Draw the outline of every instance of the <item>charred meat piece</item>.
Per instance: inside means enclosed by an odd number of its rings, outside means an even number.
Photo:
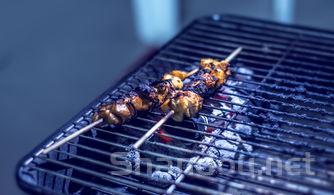
[[[211,75],[216,77],[218,80],[217,84],[220,85],[221,85],[226,82],[227,77],[230,75],[230,72],[228,68],[229,64],[227,63],[229,62],[216,60],[209,58],[205,58],[207,59],[201,59],[200,66],[202,69],[207,70],[209,71]]]
[[[96,121],[102,118],[104,121],[110,124],[114,124],[117,125],[121,124],[121,120],[111,112],[111,109],[112,105],[110,104],[106,105],[104,105],[100,107],[98,111],[94,113],[93,117],[93,121]]]
[[[211,71],[203,69],[197,72],[196,74],[192,76],[192,82],[185,84],[184,90],[187,90],[192,91],[203,97],[209,95],[215,91],[219,86],[217,83],[218,83],[219,79],[209,73]]]
[[[118,125],[120,125],[129,120],[136,114],[136,110],[135,109],[131,103],[125,101],[124,99],[120,99],[115,102],[105,105],[104,105],[94,114],[93,119],[95,121],[101,118],[102,118],[107,122],[111,124]]]
[[[125,101],[131,103],[136,111],[146,111],[150,109],[152,105],[153,104],[149,101],[142,98],[135,92],[130,92],[129,97],[125,98]]]
[[[94,114],[93,118],[94,122],[101,118],[105,120],[108,124],[120,125],[131,119],[135,116],[137,111],[145,111],[150,110],[152,106],[161,105],[169,97],[171,92],[175,90],[170,80],[164,81],[156,82],[151,85],[147,84],[142,84],[133,91],[128,94],[130,95],[120,97],[117,101],[101,106],[98,111]]]
[[[138,95],[141,98],[148,102],[155,103],[156,103],[157,95],[157,89],[151,85],[146,83],[141,83],[143,84],[139,84],[139,85],[135,90],[135,91]]]
[[[174,86],[173,85],[170,80],[167,80],[163,81],[157,82],[153,84],[157,90],[156,102],[158,102],[158,105],[162,105],[171,95],[175,90]]]
[[[203,98],[201,97],[197,94],[191,91],[183,91],[179,90],[181,91],[176,91],[173,96],[164,103],[161,107],[161,108],[164,112],[168,112],[169,110],[173,110],[174,112],[173,119],[176,121],[181,121],[186,117],[190,118],[196,116],[199,111],[202,107],[203,102]]]

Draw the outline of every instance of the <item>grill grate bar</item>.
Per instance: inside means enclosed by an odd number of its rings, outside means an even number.
[[[220,53],[208,52],[201,51],[203,50],[198,50],[194,48],[180,47],[182,46],[172,45],[174,46],[169,46],[168,48],[173,51],[166,50],[160,53],[176,56],[174,57],[181,57],[184,59],[188,59],[192,61],[199,61],[203,55],[204,56],[215,58],[221,58],[224,56]],[[334,83],[334,81],[330,79],[319,78],[314,76],[299,75],[297,74],[285,73],[281,71],[276,71],[279,73],[285,75],[292,76],[296,75],[294,76],[297,78],[309,80],[321,82],[332,83]],[[244,60],[242,56],[244,56],[248,53],[244,52],[239,56],[240,60]],[[263,60],[262,56],[257,55],[259,59]],[[190,53],[186,55],[180,53],[185,53],[183,52],[187,52]],[[194,53],[198,55],[200,56],[194,56]],[[270,63],[268,64],[272,63],[274,62],[268,62]],[[276,60],[274,59],[269,59],[272,60]],[[284,62],[286,61],[288,60],[284,60]]]
[[[277,137],[277,134],[273,133],[265,132],[261,132],[261,134],[257,134],[256,136],[271,140],[277,142],[281,143],[286,143],[292,146],[309,148],[313,150],[319,151],[325,151],[330,153],[334,152],[324,145],[328,144],[334,144],[334,139],[331,138],[326,136],[312,135],[306,133],[300,132],[295,132],[288,129],[286,129],[275,127],[270,127],[251,123],[241,120],[227,119],[227,118],[211,115],[200,112],[199,115],[205,116],[233,123],[246,125],[252,127],[256,127],[256,128],[269,130],[271,132],[278,132],[305,138],[310,140],[289,141],[284,138],[284,139]],[[230,129],[223,128],[217,125],[208,124],[199,122],[193,122],[198,125],[203,125],[209,127],[213,127],[213,128],[229,130],[237,133],[241,133],[240,132]],[[314,139],[320,142],[323,142],[324,147],[320,147],[320,145],[314,145],[312,144],[313,140]],[[332,131],[329,132],[325,131],[327,133],[332,133]],[[185,120],[185,121],[190,122],[192,121],[189,121]]]
[[[329,85],[334,82],[332,80],[308,76],[302,75],[293,74],[284,72],[278,70],[274,72],[276,75],[283,76],[289,78],[290,78],[289,81],[293,81],[292,79],[301,79],[314,82],[316,81],[317,82],[328,83]],[[197,61],[201,58],[199,57],[191,57],[188,55],[184,55],[180,54],[176,55],[175,52],[164,51],[161,56],[157,57],[156,56],[156,60],[167,61],[167,62],[178,63],[178,65],[183,65],[190,66],[194,64],[178,60],[173,59],[169,59],[168,56],[166,57],[165,58],[163,54],[173,55],[172,56],[185,58],[192,59],[196,61]],[[255,71],[262,72],[267,72],[267,69],[266,69],[251,67],[249,65],[245,64],[247,68],[248,68]],[[237,60],[241,62],[244,61],[242,58],[240,58]],[[312,86],[314,87],[317,87],[317,85],[308,83]],[[269,79],[273,78],[275,77],[271,77]],[[239,67],[243,67],[241,66],[236,66]],[[333,89],[332,87],[329,88]]]
[[[181,36],[177,42],[181,42],[186,41],[186,43],[192,46],[194,42],[198,42],[202,46],[210,45],[213,47],[207,47],[215,50],[219,47],[234,47],[237,45],[243,45],[244,48],[251,51],[259,53],[271,54],[276,55],[282,53],[279,51],[284,51],[285,46],[281,45],[274,45],[261,43],[254,41],[246,39],[235,38],[233,34],[227,36],[223,36],[209,33],[198,30],[192,30]],[[319,57],[323,57],[332,58],[332,53],[327,53],[323,51],[319,52],[315,51],[302,49],[295,47],[292,51],[295,53],[299,53],[305,55],[311,55]],[[224,44],[218,42],[223,40]]]
[[[180,38],[176,43],[191,47],[201,48],[207,50],[216,51],[219,53],[225,52],[225,48],[234,48],[238,45],[236,44],[230,44],[226,43],[218,45],[215,41],[210,41],[207,39],[202,39],[190,36],[185,36],[185,35],[181,37]],[[304,68],[298,68],[290,66],[282,65],[278,65],[278,67],[283,69],[284,70],[291,70],[296,71],[297,74],[301,73],[306,73],[314,75],[324,76],[328,76],[329,77],[334,75],[334,73],[331,73],[318,70],[319,68],[320,67],[312,66],[307,66]],[[264,56],[269,55],[267,54],[276,55],[282,54],[280,52],[272,51],[272,50],[264,52],[262,48],[251,47],[243,45],[244,51],[247,51],[260,54],[265,54]],[[242,62],[254,62],[255,64],[255,61],[247,59],[238,59],[238,61]],[[271,64],[261,63],[261,66],[264,66],[271,67]],[[246,53],[243,55],[248,56],[251,54]],[[310,68],[314,68],[316,70],[309,70]],[[257,65],[260,62],[256,62]],[[196,42],[196,44],[193,43]]]
[[[287,36],[283,36],[276,30],[269,30],[263,26],[262,27],[258,26],[255,28],[249,25],[248,28],[244,28],[240,34],[240,38],[241,37],[249,37],[255,40],[262,41],[266,41],[270,42],[272,39],[275,45],[293,39],[298,35],[302,35],[300,40],[302,41],[295,44],[296,47],[304,47],[314,51],[315,46],[322,50],[326,52],[333,50],[333,38],[328,39],[321,36],[316,36],[313,42],[309,40],[311,39],[306,39],[306,35],[299,32],[294,33],[288,32],[290,34]],[[206,20],[208,21],[200,22],[199,21],[199,25],[195,25],[195,27],[200,26],[205,30],[208,29],[213,30],[217,33],[233,33],[233,30],[238,30],[235,25],[235,28],[229,28],[225,25],[221,24],[215,24],[211,21]],[[243,23],[239,23],[238,21],[237,25],[247,26],[249,24]],[[232,21],[223,21],[230,24],[226,24],[231,26]],[[234,32],[234,34],[239,34]],[[310,36],[307,37],[310,38]]]
[[[285,102],[272,99],[267,99],[263,97],[251,95],[251,94],[247,96],[239,94],[233,94],[225,92],[219,92],[222,94],[230,95],[232,96],[244,98],[252,100],[255,100],[272,104],[279,104],[277,105],[288,107],[296,110],[309,111],[307,112],[311,111],[317,113],[326,114],[324,115],[334,116],[334,112],[327,111],[326,109],[322,108],[314,108],[307,106],[300,105],[296,104],[288,103]],[[139,79],[143,79],[142,77],[138,77]],[[144,77],[147,79],[150,77]],[[262,78],[264,78],[263,76]],[[210,99],[212,99],[211,97]],[[233,89],[233,86],[232,87]]]
[[[263,90],[257,89],[250,89],[245,87],[235,86],[227,84],[224,86],[227,86],[231,88],[239,89],[251,92],[253,92],[256,94],[264,94],[277,97],[283,99],[289,99],[297,101],[301,103],[305,103],[310,104],[322,106],[334,107],[334,104],[329,103],[327,102],[316,100],[309,98],[303,97],[305,98],[301,98],[297,96],[292,95],[288,95],[281,93],[276,93]]]
[[[100,150],[86,146],[85,146],[78,144],[70,143],[69,141],[69,144],[74,146],[82,148],[90,151],[109,156],[115,156],[115,154],[114,154]],[[162,157],[170,159],[183,161],[185,162],[189,162],[188,160],[177,158],[170,156],[164,155],[159,153],[141,150],[137,150],[141,152],[139,153],[147,154],[159,157]],[[105,140],[98,139],[94,139],[86,136],[82,136],[83,138],[90,139],[94,141],[102,142],[113,146],[123,148],[121,149],[125,149],[128,147],[122,145],[109,142]],[[168,167],[164,165],[149,164],[150,166],[151,166],[164,169],[164,170],[168,169]],[[190,188],[194,186],[190,184],[185,185],[183,183],[177,185],[184,188],[185,187],[188,189],[192,189]],[[202,180],[206,180],[210,177],[199,175]],[[148,164],[147,162],[142,162],[141,160],[140,164],[145,165],[147,166]],[[199,189],[198,190],[198,191],[203,192],[203,190]],[[223,184],[227,185],[225,180],[225,183]],[[149,142],[147,143],[151,143],[153,142]],[[171,182],[167,182],[165,183],[169,183]],[[123,159],[124,161],[124,156]],[[214,191],[209,191],[212,192]]]
[[[241,80],[244,84],[245,83],[254,84],[262,86],[267,87],[273,90],[281,90],[287,92],[298,94],[303,94],[307,95],[314,96],[321,98],[329,99],[329,100],[333,99],[331,96],[325,95],[319,93],[308,91],[304,91],[306,90],[301,91],[301,90],[297,88],[293,88],[282,86],[280,86],[276,84],[261,83],[254,81]],[[229,80],[234,81],[240,81],[240,80],[232,77],[233,78],[229,78]]]
[[[187,33],[192,34],[198,36],[207,37],[205,38],[209,37],[210,33],[217,39],[214,40],[221,40],[227,39],[223,36],[217,35],[217,32],[215,31],[209,30],[209,28],[202,29],[198,29],[198,27],[195,27],[195,31],[190,31]],[[262,43],[262,47],[265,46],[270,46],[270,48],[279,49],[285,48],[287,43],[277,43],[270,41],[265,41],[263,42]],[[306,66],[310,66],[329,70],[333,71],[334,69],[332,66],[322,65],[320,68],[319,66],[317,67],[316,64],[310,63],[306,63],[306,62],[302,60],[298,60],[298,62],[299,62]],[[242,40],[246,38],[244,37],[240,37],[240,35],[230,35],[229,33],[228,37],[230,40],[230,36],[234,36],[239,40],[237,41],[241,41],[245,42]],[[253,40],[259,38],[249,37],[245,39],[248,39]],[[293,62],[295,61],[291,59],[287,59],[284,61]],[[246,45],[253,42],[249,42],[249,40],[247,40],[245,41]],[[299,50],[295,48],[294,48],[293,52],[297,52]],[[328,57],[331,57],[332,53],[328,53]],[[317,52],[316,52],[312,53],[309,53],[313,55],[317,54]],[[321,62],[323,63],[327,63],[330,61],[324,61],[326,62]]]
[[[322,108],[314,108],[306,106],[299,105],[290,103],[286,103],[281,101],[271,99],[267,99],[260,96],[249,95],[233,94],[226,92],[222,92],[222,94],[224,94],[239,97],[248,98],[246,99],[261,101],[266,103],[275,104],[282,106],[288,107],[295,110],[310,111],[317,113],[323,114],[325,115],[334,116],[334,112],[330,112]]]
[[[122,133],[117,133],[108,131],[98,128],[96,128],[96,130],[105,132],[106,133],[118,136],[123,136],[130,139],[134,140],[134,141],[138,139],[138,137],[130,136],[126,135]],[[158,145],[162,147],[166,147],[172,149],[178,150],[179,149],[178,147],[170,146],[166,144],[147,141],[148,144]],[[126,149],[128,147],[117,144],[111,143],[107,141],[104,140],[102,141],[108,144],[118,146],[124,148],[122,149]],[[127,124],[127,127],[131,128],[145,132],[146,131],[142,128],[135,127],[133,126],[128,126]],[[192,153],[193,153],[193,151],[188,149],[180,148],[183,152]],[[197,152],[195,153],[201,156],[205,156],[210,157],[208,154],[200,152]],[[150,152],[150,154],[157,156],[159,153],[154,152]],[[287,179],[291,182],[295,180],[283,177],[285,178],[281,178],[285,180]],[[95,139],[85,136],[82,137],[90,139],[94,140]],[[141,153],[145,153],[147,151],[141,150],[140,151]],[[178,137],[177,136],[173,136],[173,138],[178,139]],[[163,155],[165,156],[163,157],[169,158],[170,156]],[[321,174],[325,173],[324,170],[320,170],[322,171]],[[190,141],[185,138],[183,138],[185,142],[185,140]],[[294,182],[298,182],[301,180],[297,180]],[[309,185],[315,185],[310,183],[309,183]],[[188,160],[184,160],[184,161],[189,162]],[[247,164],[242,164],[245,165],[249,165]],[[225,148],[225,150],[229,150],[227,149]],[[205,144],[208,145],[210,144]],[[260,166],[262,165],[257,165]]]
[[[182,137],[165,133],[164,135],[168,136],[176,140],[184,141],[189,143],[207,145],[205,146],[214,147],[221,150],[232,152],[236,152],[235,150],[227,148],[220,147],[213,144],[207,143]],[[238,153],[242,154],[248,157],[257,157],[258,159],[262,159],[264,160],[271,157],[275,157],[274,156],[253,152],[252,153],[243,151],[238,151]],[[130,125],[126,125],[128,128],[144,132],[146,132],[148,129],[138,127]],[[226,138],[222,136],[224,140],[228,140],[240,143],[243,141],[241,141],[229,138]],[[316,168],[315,171],[322,172],[320,173],[325,175],[327,174],[325,170]],[[111,134],[120,136],[125,137],[126,137],[126,135],[121,133],[111,133]],[[196,153],[202,156],[211,156],[201,152]],[[138,138],[133,136],[127,138],[135,140]],[[299,156],[303,157],[303,155],[301,152],[300,154],[296,153],[297,154],[299,154],[295,156]],[[164,144],[160,146],[166,147],[165,146],[166,144],[161,143]],[[174,149],[178,150],[178,147],[174,147]],[[250,146],[252,142],[247,142],[248,143],[246,144],[251,143],[249,144]],[[108,133],[108,130],[103,132]],[[219,137],[219,135],[215,136],[213,137]],[[192,152],[189,149],[188,152]],[[98,129],[100,130],[104,131],[102,129]],[[246,142],[244,142],[242,143],[246,143]],[[159,133],[154,133],[157,134]]]
[[[221,108],[216,108],[215,106],[205,105],[206,104],[202,105],[207,108],[210,108],[223,111],[230,112],[236,114],[242,115],[264,120],[265,122],[269,122],[273,123],[274,122],[278,124],[284,124],[288,125],[292,127],[297,127],[309,129],[314,130],[321,132],[323,132],[330,135],[334,135],[334,132],[330,129],[320,128],[309,125],[305,125],[301,123],[296,122],[292,122],[277,118],[273,119],[270,118],[263,115],[260,115],[254,114],[250,112],[245,112],[237,110]],[[331,124],[333,122],[328,122],[328,124]]]
[[[257,100],[260,100],[265,101],[269,103],[274,103],[279,104],[285,106],[289,106],[294,109],[299,110],[304,109],[306,111],[312,111],[320,113],[329,115],[333,115],[334,113],[332,112],[330,112],[322,108],[314,108],[306,106],[299,105],[295,104],[288,103],[281,101],[279,101],[271,99],[266,99],[262,97],[259,96]],[[178,62],[175,60],[171,60],[167,58],[165,58],[159,57],[160,60],[163,60],[171,62]],[[251,98],[254,95],[250,95]],[[325,102],[323,102],[326,104],[329,104]],[[187,65],[189,65],[188,63]],[[269,77],[268,79],[270,79]],[[276,72],[275,73],[276,75]],[[275,94],[274,95],[275,97]]]
[[[229,122],[233,122],[235,123],[242,124],[262,129],[266,129],[275,132],[282,132],[288,134],[305,138],[311,140],[307,140],[310,141],[313,139],[324,142],[326,144],[334,144],[334,140],[330,138],[321,136],[307,134],[305,133],[296,132],[286,129],[275,127],[268,127],[263,125],[259,125],[246,122],[247,121],[231,119],[227,119],[223,117],[215,116],[208,114],[203,113],[199,113],[200,115],[210,117]],[[302,141],[297,141],[295,142],[302,143],[306,143],[306,140]],[[194,122],[200,124],[202,123],[196,122]],[[210,126],[214,126],[216,125],[212,125]]]
[[[296,113],[291,113],[283,111],[272,109],[265,108],[257,106],[250,105],[246,105],[229,101],[215,98],[209,98],[209,99],[214,101],[221,102],[232,105],[249,109],[264,111],[270,113],[286,116],[292,117],[297,119],[306,120],[312,120],[312,121],[324,123],[329,124],[333,124],[333,121],[331,120],[322,119],[311,117],[305,115],[301,115]],[[227,93],[227,95],[233,95]]]
[[[319,30],[315,31],[312,28],[311,30],[304,27],[303,30],[297,29],[293,29],[297,27],[284,26],[280,26],[280,27],[273,25],[269,24],[272,22],[267,22],[261,27],[259,26],[261,26],[259,21],[254,21],[254,22],[250,20],[245,23],[245,21],[242,21],[238,19],[236,19],[238,17],[228,19],[230,23],[235,23],[239,25],[243,25],[247,26],[247,29],[256,32],[259,29],[269,30],[271,36],[273,33],[282,32],[285,34],[288,34],[289,37],[292,34],[302,34],[304,38],[302,40],[307,42],[311,47],[320,43],[324,46],[333,46],[333,39],[334,41],[333,32],[331,31]],[[281,34],[277,35],[281,36]],[[283,38],[286,36],[281,37]]]
[[[217,108],[217,110],[220,110],[227,111],[231,112],[248,116],[252,116],[252,117],[264,119],[267,121],[272,122],[276,122],[282,124],[286,124],[293,127],[298,127],[310,129],[315,130],[329,134],[334,134],[334,132],[330,129],[326,128],[322,128],[316,127],[310,125],[306,125],[301,123],[287,121],[279,119],[275,119],[275,121],[271,118],[267,118],[269,117],[253,114],[248,112],[246,113],[238,111]],[[248,90],[247,88],[238,87],[226,84],[226,86],[239,89]],[[291,134],[293,134],[293,133],[286,130],[283,131],[283,132]],[[328,138],[324,137],[323,137],[319,139],[322,141]],[[213,118],[217,118],[217,116],[209,115],[207,115]],[[328,121],[329,124],[331,124],[334,122],[332,121]],[[253,92],[259,92],[257,91],[250,91]],[[302,135],[300,134],[294,134],[295,135]],[[283,94],[284,97],[281,98],[286,98]],[[262,92],[264,91],[259,91]],[[261,82],[260,84],[262,84]],[[309,101],[308,103],[310,103]],[[257,127],[259,127],[258,125]]]
[[[272,38],[271,35],[269,38],[268,34],[262,34],[262,36],[255,35],[252,33],[244,32],[240,32],[242,33],[237,33],[239,34],[234,33],[234,37],[235,37],[241,40],[243,39],[247,39],[252,40],[257,42],[261,42],[270,43],[276,46],[279,45],[283,45],[288,44],[293,40],[296,38],[297,34],[287,39],[280,39],[276,37]],[[225,26],[223,32],[220,28],[216,28],[216,26],[212,25],[204,25],[200,23],[196,25],[195,25],[193,29],[203,31],[209,34],[212,33],[212,34],[216,34],[217,36],[222,35],[231,35],[233,32],[227,28]]]
[[[198,133],[202,135],[211,136],[225,140],[232,141],[240,143],[246,143],[249,145],[257,147],[262,149],[269,150],[273,152],[281,153],[287,155],[303,157],[303,153],[295,150],[290,146],[294,146],[288,142],[288,145],[290,148],[282,148],[284,147],[276,148],[272,148],[265,145],[254,142],[249,141],[245,142],[238,140],[233,139],[224,137],[224,136],[213,134],[192,129],[179,126],[174,126],[166,124],[163,126],[185,131],[196,133]],[[274,144],[275,143],[277,142],[280,144],[286,144],[287,142],[278,142],[281,140],[275,138],[271,139],[267,137],[262,137],[257,134],[253,135],[256,136],[253,140],[265,143],[271,143],[272,140]],[[239,132],[231,128],[222,128],[222,130],[227,130],[233,132],[238,133],[245,136],[249,136],[245,133],[241,132]],[[146,122],[155,123],[156,121],[148,119],[140,118],[138,119]],[[316,152],[317,151],[324,151],[320,148],[317,148]],[[299,148],[299,145],[294,145]]]
[[[82,137],[94,141],[102,142],[107,144],[125,149],[128,147],[123,145],[117,144],[100,139],[95,139],[91,137],[84,136],[80,136]],[[150,152],[142,150],[137,150],[141,153],[147,154],[148,153],[151,155],[167,158],[172,159],[179,159],[174,157],[166,155],[162,155],[162,154],[150,151]],[[282,177],[282,182],[286,181],[295,182],[305,185],[314,185],[316,184],[306,183],[300,183],[301,180],[292,180],[288,178],[284,177],[283,179]],[[254,181],[248,181],[247,178],[240,178],[238,177],[233,179],[239,179],[245,182],[259,184],[258,182]],[[197,176],[197,178],[199,177],[203,180],[207,180],[212,178],[209,178],[209,177],[197,174],[191,174]],[[160,146],[171,147],[171,146],[165,144],[152,142],[151,141],[147,141],[148,144],[159,144]],[[120,136],[124,135],[124,134],[112,132],[107,131],[107,133]],[[87,149],[89,149],[93,151],[98,151],[100,150],[93,149],[89,147],[85,146],[81,146]],[[188,160],[182,159],[182,161],[193,164],[197,164],[198,163],[191,162]],[[134,140],[138,139],[136,137],[130,136],[125,135],[128,136],[126,137]],[[168,167],[163,165],[153,165],[155,164],[151,165],[154,166],[165,167],[165,169],[168,169]],[[192,153],[192,151],[190,150],[185,149],[181,149],[185,151],[184,152]],[[101,151],[100,151],[101,152],[102,152],[109,155],[115,155],[107,152]],[[199,153],[203,156],[207,156],[209,157],[210,156],[204,153]],[[247,173],[243,173],[243,176],[250,177],[252,176],[245,174]],[[80,144],[75,144],[69,143],[73,145],[81,147]],[[282,190],[286,190],[288,189],[282,188],[277,188]],[[140,162],[144,164],[147,162]],[[232,177],[227,175],[226,175],[226,177]],[[217,182],[217,180],[215,177],[215,181]],[[180,183],[181,186],[184,183]],[[242,165],[246,165],[248,164],[244,164]],[[237,162],[240,163],[242,162]],[[222,171],[224,170],[219,170]]]
[[[266,79],[275,81],[276,84],[279,85],[279,83],[286,84],[294,85],[296,87],[305,86],[311,88],[323,90],[334,91],[334,88],[330,87],[323,86],[312,84],[308,82],[302,82],[290,80],[288,80],[281,78],[279,78],[271,77]],[[253,71],[264,72],[266,71],[260,68],[257,68],[245,66],[238,66],[238,65],[233,68],[232,69],[232,73],[236,75],[240,75],[249,76],[260,79],[264,77],[263,75],[259,74],[253,74],[243,73],[237,72],[236,68],[247,67],[249,69]],[[279,72],[277,75],[281,75]],[[283,75],[286,76],[288,75]]]
[[[90,182],[86,181],[76,178],[72,177],[62,174],[49,170],[42,168],[34,166],[29,166],[30,169],[34,169],[41,172],[45,172],[45,173],[60,177],[82,185],[91,188],[93,188],[101,192],[108,194],[113,194],[128,195],[125,193],[123,193],[113,189]],[[49,190],[48,188],[47,190]]]
[[[164,190],[148,185],[142,184],[132,181],[124,179],[119,177],[115,178],[110,175],[111,174],[106,174],[95,171],[85,168],[68,163],[39,156],[42,160],[45,160],[54,164],[56,164],[65,167],[77,170],[83,173],[91,175],[100,177],[101,178],[105,178],[111,181],[116,184],[125,185],[129,187],[134,187],[143,189],[157,193],[162,193],[163,191]],[[96,164],[96,162],[98,161],[94,160]]]
[[[222,32],[221,30],[210,27],[204,27],[200,25],[196,25],[192,30],[187,33],[191,34],[195,34],[198,36],[202,36],[204,37],[212,35],[216,35],[217,39],[224,41],[227,37],[240,42],[244,42],[248,44],[256,45],[260,45],[262,42],[262,46],[270,46],[270,48],[278,49],[280,50],[284,50],[285,46],[289,41],[283,41],[276,39],[272,39],[265,36],[263,36],[259,37],[259,36],[248,33],[239,34],[233,33],[225,29]],[[331,57],[331,53],[328,52],[328,50],[323,50],[318,52],[316,51],[312,53],[312,49],[306,45],[305,46],[303,42],[298,42],[295,46],[293,51],[297,51],[299,53],[306,53],[314,55],[316,55],[324,57]],[[294,39],[300,35],[297,34],[290,38],[290,41]],[[216,38],[214,37],[210,36],[212,37],[210,38]]]
[[[80,144],[76,144],[69,142],[69,144],[89,151],[108,156],[115,156],[125,160],[125,158],[121,156],[115,155],[115,154],[104,151],[86,146]],[[159,153],[141,150],[137,150],[142,153],[147,154],[154,156],[167,158],[175,160],[180,160],[185,162],[189,162],[188,160],[177,158],[171,156],[167,156]],[[169,167],[165,165],[150,164],[144,161],[141,161],[140,164],[142,165],[149,166],[147,165],[164,170],[168,170]],[[241,189],[252,192],[257,192],[250,188],[249,190],[244,188],[242,188],[234,182],[230,182],[224,181],[225,182],[221,184],[227,185],[230,184],[234,184],[234,188],[239,189]],[[106,140],[99,140],[97,141],[102,141],[111,145],[122,148],[122,149],[126,149],[126,146],[118,145],[120,144],[116,144],[109,142],[104,141]],[[194,174],[193,177],[197,176],[196,177],[202,180],[208,180],[210,177]],[[191,189],[193,186],[190,184],[185,185],[181,184],[180,185],[180,186],[187,189]],[[100,162],[93,159],[90,159],[91,162],[96,163],[100,163]],[[73,155],[68,153],[68,155],[81,157],[77,155]],[[145,175],[146,174],[136,173],[137,176],[137,174],[141,175]],[[164,181],[166,182],[164,183],[174,183],[172,182]],[[197,189],[201,192],[204,192],[200,189]],[[83,137],[91,139],[90,137]],[[123,169],[118,167],[117,169]],[[132,174],[135,171],[131,171]],[[150,176],[149,179],[153,179]],[[55,150],[59,153],[60,151]],[[210,191],[211,193],[215,191]],[[115,168],[117,167],[112,167]]]

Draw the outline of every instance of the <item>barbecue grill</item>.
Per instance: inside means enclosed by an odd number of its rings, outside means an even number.
[[[334,187],[334,55],[334,32],[305,27],[288,25],[230,15],[215,15],[201,18],[192,23],[144,64],[115,86],[105,92],[22,160],[19,164],[17,171],[18,184],[24,189],[36,193],[128,194],[187,194],[191,193],[206,194],[239,193],[251,194],[264,193],[334,193]],[[233,49],[243,46],[243,51],[231,64],[232,75],[227,83],[211,97],[206,99],[198,117],[179,123],[170,120],[145,143],[132,157],[135,161],[128,161],[129,147],[163,116],[160,112],[141,113],[136,119],[120,127],[101,126],[96,127],[46,155],[42,154],[43,149],[90,123],[93,111],[104,102],[108,102],[131,90],[140,83],[148,80],[152,81],[160,78],[162,74],[173,69],[192,70],[202,57],[224,59]],[[301,170],[298,175],[278,166],[268,167],[268,159],[278,165],[288,162]],[[125,165],[112,163],[113,159],[125,163],[131,168],[126,174],[115,174],[114,171],[125,171]],[[308,155],[312,160],[309,166],[299,161],[291,161],[292,158],[303,158]],[[169,160],[168,166],[162,159]]]

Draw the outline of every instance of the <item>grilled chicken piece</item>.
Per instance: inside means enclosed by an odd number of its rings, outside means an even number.
[[[152,105],[152,103],[142,98],[140,98],[138,94],[134,92],[130,93],[129,97],[124,100],[132,104],[136,111],[146,111],[150,109]]]
[[[135,116],[136,112],[135,108],[131,104],[127,102],[123,99],[121,99],[109,104],[105,105],[100,108],[96,114],[94,114],[93,119],[95,121],[101,118],[102,118],[110,124],[119,125],[120,125],[129,120],[134,116]]]
[[[169,80],[165,80],[167,81],[159,82],[156,84],[153,85],[156,87],[157,91],[156,99],[158,103],[158,105],[162,105],[166,100],[167,99],[173,94],[175,90],[173,85],[171,81]]]
[[[156,88],[151,85],[146,83],[142,83],[135,89],[135,93],[138,94],[139,97],[147,102],[150,102],[152,104],[156,103],[157,96],[157,92],[158,92]]]
[[[217,78],[209,73],[203,73],[205,74],[201,74],[199,80],[202,80],[208,88],[213,88],[215,87],[218,80]]]
[[[228,68],[229,63],[228,62],[223,60],[223,61],[213,59],[209,58],[203,58],[205,59],[201,59],[200,64],[201,68],[206,69],[215,70],[213,69],[218,69],[218,68],[224,71],[226,71]]]
[[[190,118],[196,116],[200,109],[202,108],[203,98],[201,97],[197,94],[191,91],[176,91],[173,96],[173,97],[168,99],[161,107],[161,108],[164,112],[168,112],[169,110],[173,110],[174,112],[173,119],[178,122],[183,121],[184,117],[186,117]]]
[[[188,83],[186,83],[183,89],[183,90],[187,90],[192,91],[203,97],[212,93],[220,85],[217,85],[219,79],[213,75],[210,74],[210,70],[204,69],[200,69],[196,74],[191,77],[192,82]]]
[[[179,70],[174,70],[169,73],[169,74],[173,76],[175,76],[182,80],[183,80],[188,77],[188,72]]]
[[[166,81],[164,80],[167,80],[171,81],[172,84],[175,89],[182,89],[183,87],[183,83],[182,81],[179,77],[175,76],[171,75],[173,74],[165,74],[162,79],[162,80]]]
[[[136,114],[136,110],[134,108],[132,104],[128,103],[127,103],[122,99],[119,100],[115,102],[117,103],[113,103],[111,108],[111,112],[116,116],[120,118],[122,123],[131,119]]]
[[[131,119],[135,116],[137,111],[147,111],[155,104],[161,105],[170,95],[170,94],[174,89],[172,84],[170,80],[157,82],[150,85],[146,84],[142,84],[138,87],[132,92],[128,96],[120,97],[117,101],[101,106],[99,110],[94,114],[93,119],[95,121],[101,118],[103,118],[107,123],[115,125],[120,125]]]
[[[226,82],[227,78],[230,74],[230,72],[228,68],[228,63],[229,62],[216,60],[209,58],[205,59],[201,59],[200,65],[202,69],[210,71],[211,72],[209,73],[219,79],[218,80],[217,84],[220,85],[221,85]]]
[[[102,118],[105,121],[110,124],[114,124],[116,125],[121,124],[121,120],[112,113],[111,110],[112,105],[110,104],[106,105],[104,105],[100,107],[98,111],[94,113],[93,117],[93,121],[96,121]]]

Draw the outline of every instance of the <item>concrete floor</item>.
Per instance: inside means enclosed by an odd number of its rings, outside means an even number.
[[[11,1],[0,1],[0,138],[0,147],[3,151],[0,163],[1,172],[0,179],[1,190],[3,194],[17,194],[22,193],[15,184],[14,175],[14,168],[20,158],[27,153],[42,140],[65,122],[118,79],[126,72],[129,65],[146,52],[147,46],[139,42],[136,36],[131,9],[131,1],[58,1],[26,1],[19,3]],[[232,13],[269,19],[273,18],[272,10],[270,1],[262,0],[253,1],[245,6],[240,6],[244,1],[223,1],[213,0],[208,3],[198,0],[187,0],[181,2],[181,25],[185,24],[199,16],[215,13]],[[334,29],[332,9],[334,2],[329,0],[317,1],[306,0],[301,4],[297,4],[296,23]]]

